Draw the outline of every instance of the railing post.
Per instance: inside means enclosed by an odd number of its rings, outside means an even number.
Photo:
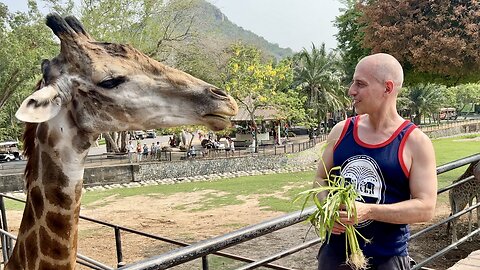
[[[202,259],[202,268],[203,270],[207,270],[209,269],[208,262],[208,257],[207,259],[208,254],[207,256],[203,256]]]
[[[115,226],[114,228],[115,234],[116,250],[117,256],[117,268],[126,265],[124,261],[123,263],[123,257],[121,241],[121,236],[119,227]]]
[[[9,258],[8,252],[8,248],[7,237],[6,235],[2,233],[1,238],[2,254],[3,258],[3,262],[7,262]],[[3,208],[4,202],[3,196],[0,195],[1,214],[0,227],[2,229],[6,231],[8,230],[5,227],[4,229],[4,224],[6,224],[6,220],[4,217],[4,206]]]
[[[13,243],[11,238],[5,235],[2,235],[1,241],[2,245],[2,252],[5,252],[4,257],[5,255],[7,256],[4,261],[6,262],[10,256],[13,250]],[[0,195],[0,201],[1,223],[1,228],[6,231],[8,231],[8,227],[7,223],[5,206],[4,201],[4,197]]]

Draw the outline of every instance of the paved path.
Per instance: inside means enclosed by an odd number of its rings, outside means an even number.
[[[473,252],[466,258],[461,260],[455,264],[455,265],[448,269],[449,270],[480,270],[480,250],[478,250]]]

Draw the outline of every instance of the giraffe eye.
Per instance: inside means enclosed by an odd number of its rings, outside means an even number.
[[[107,79],[97,84],[99,86],[103,88],[110,89],[114,88],[123,83],[126,81],[126,77],[122,76],[119,77]]]

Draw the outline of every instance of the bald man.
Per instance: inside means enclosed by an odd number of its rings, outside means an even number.
[[[371,243],[366,243],[360,238],[360,246],[369,262],[370,269],[410,269],[407,245],[409,234],[408,224],[429,221],[434,215],[437,185],[435,154],[430,139],[412,123],[402,118],[396,110],[396,100],[403,83],[403,70],[399,62],[391,55],[380,53],[362,58],[356,67],[352,83],[348,92],[352,99],[357,115],[339,123],[334,127],[328,137],[326,147],[323,153],[323,162],[319,164],[314,185],[323,185],[326,174],[332,167],[341,166],[340,174],[354,185],[360,197],[356,201],[357,220],[348,217],[344,211],[340,211],[340,223],[353,224]],[[352,269],[345,262],[345,228],[337,222],[334,227],[330,240],[321,247],[317,258],[319,270]]]

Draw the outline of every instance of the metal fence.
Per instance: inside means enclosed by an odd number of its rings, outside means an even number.
[[[317,238],[289,248],[281,252],[259,260],[255,260],[221,251],[226,248],[276,231],[293,225],[303,221],[314,211],[316,207],[311,207],[304,210],[291,213],[219,236],[192,244],[182,242],[101,221],[82,216],[79,218],[111,228],[114,234],[118,269],[128,270],[151,269],[166,269],[198,258],[202,258],[202,269],[209,269],[208,255],[213,254],[248,263],[237,269],[253,269],[261,266],[273,269],[292,269],[281,265],[272,264],[272,262],[314,245],[320,244],[321,240]],[[122,244],[121,237],[122,233],[131,233],[177,245],[181,247],[161,255],[150,258],[127,266],[123,260]],[[4,202],[4,198],[20,201],[19,199],[0,193],[0,227],[3,261],[6,261],[12,250],[12,240],[14,236],[8,233],[8,229]],[[421,269],[430,262],[441,256],[476,234],[480,233],[479,228],[433,255],[418,263],[413,269]],[[410,241],[421,235],[428,233],[437,227],[446,223],[479,207],[480,203],[475,204],[456,214],[429,226],[410,236]],[[441,174],[468,164],[480,161],[480,154],[477,154],[437,167],[437,174]],[[81,255],[77,255],[79,263],[93,269],[113,269],[113,268]],[[472,180],[472,176],[461,181],[438,190],[438,194],[445,192],[456,186]]]

